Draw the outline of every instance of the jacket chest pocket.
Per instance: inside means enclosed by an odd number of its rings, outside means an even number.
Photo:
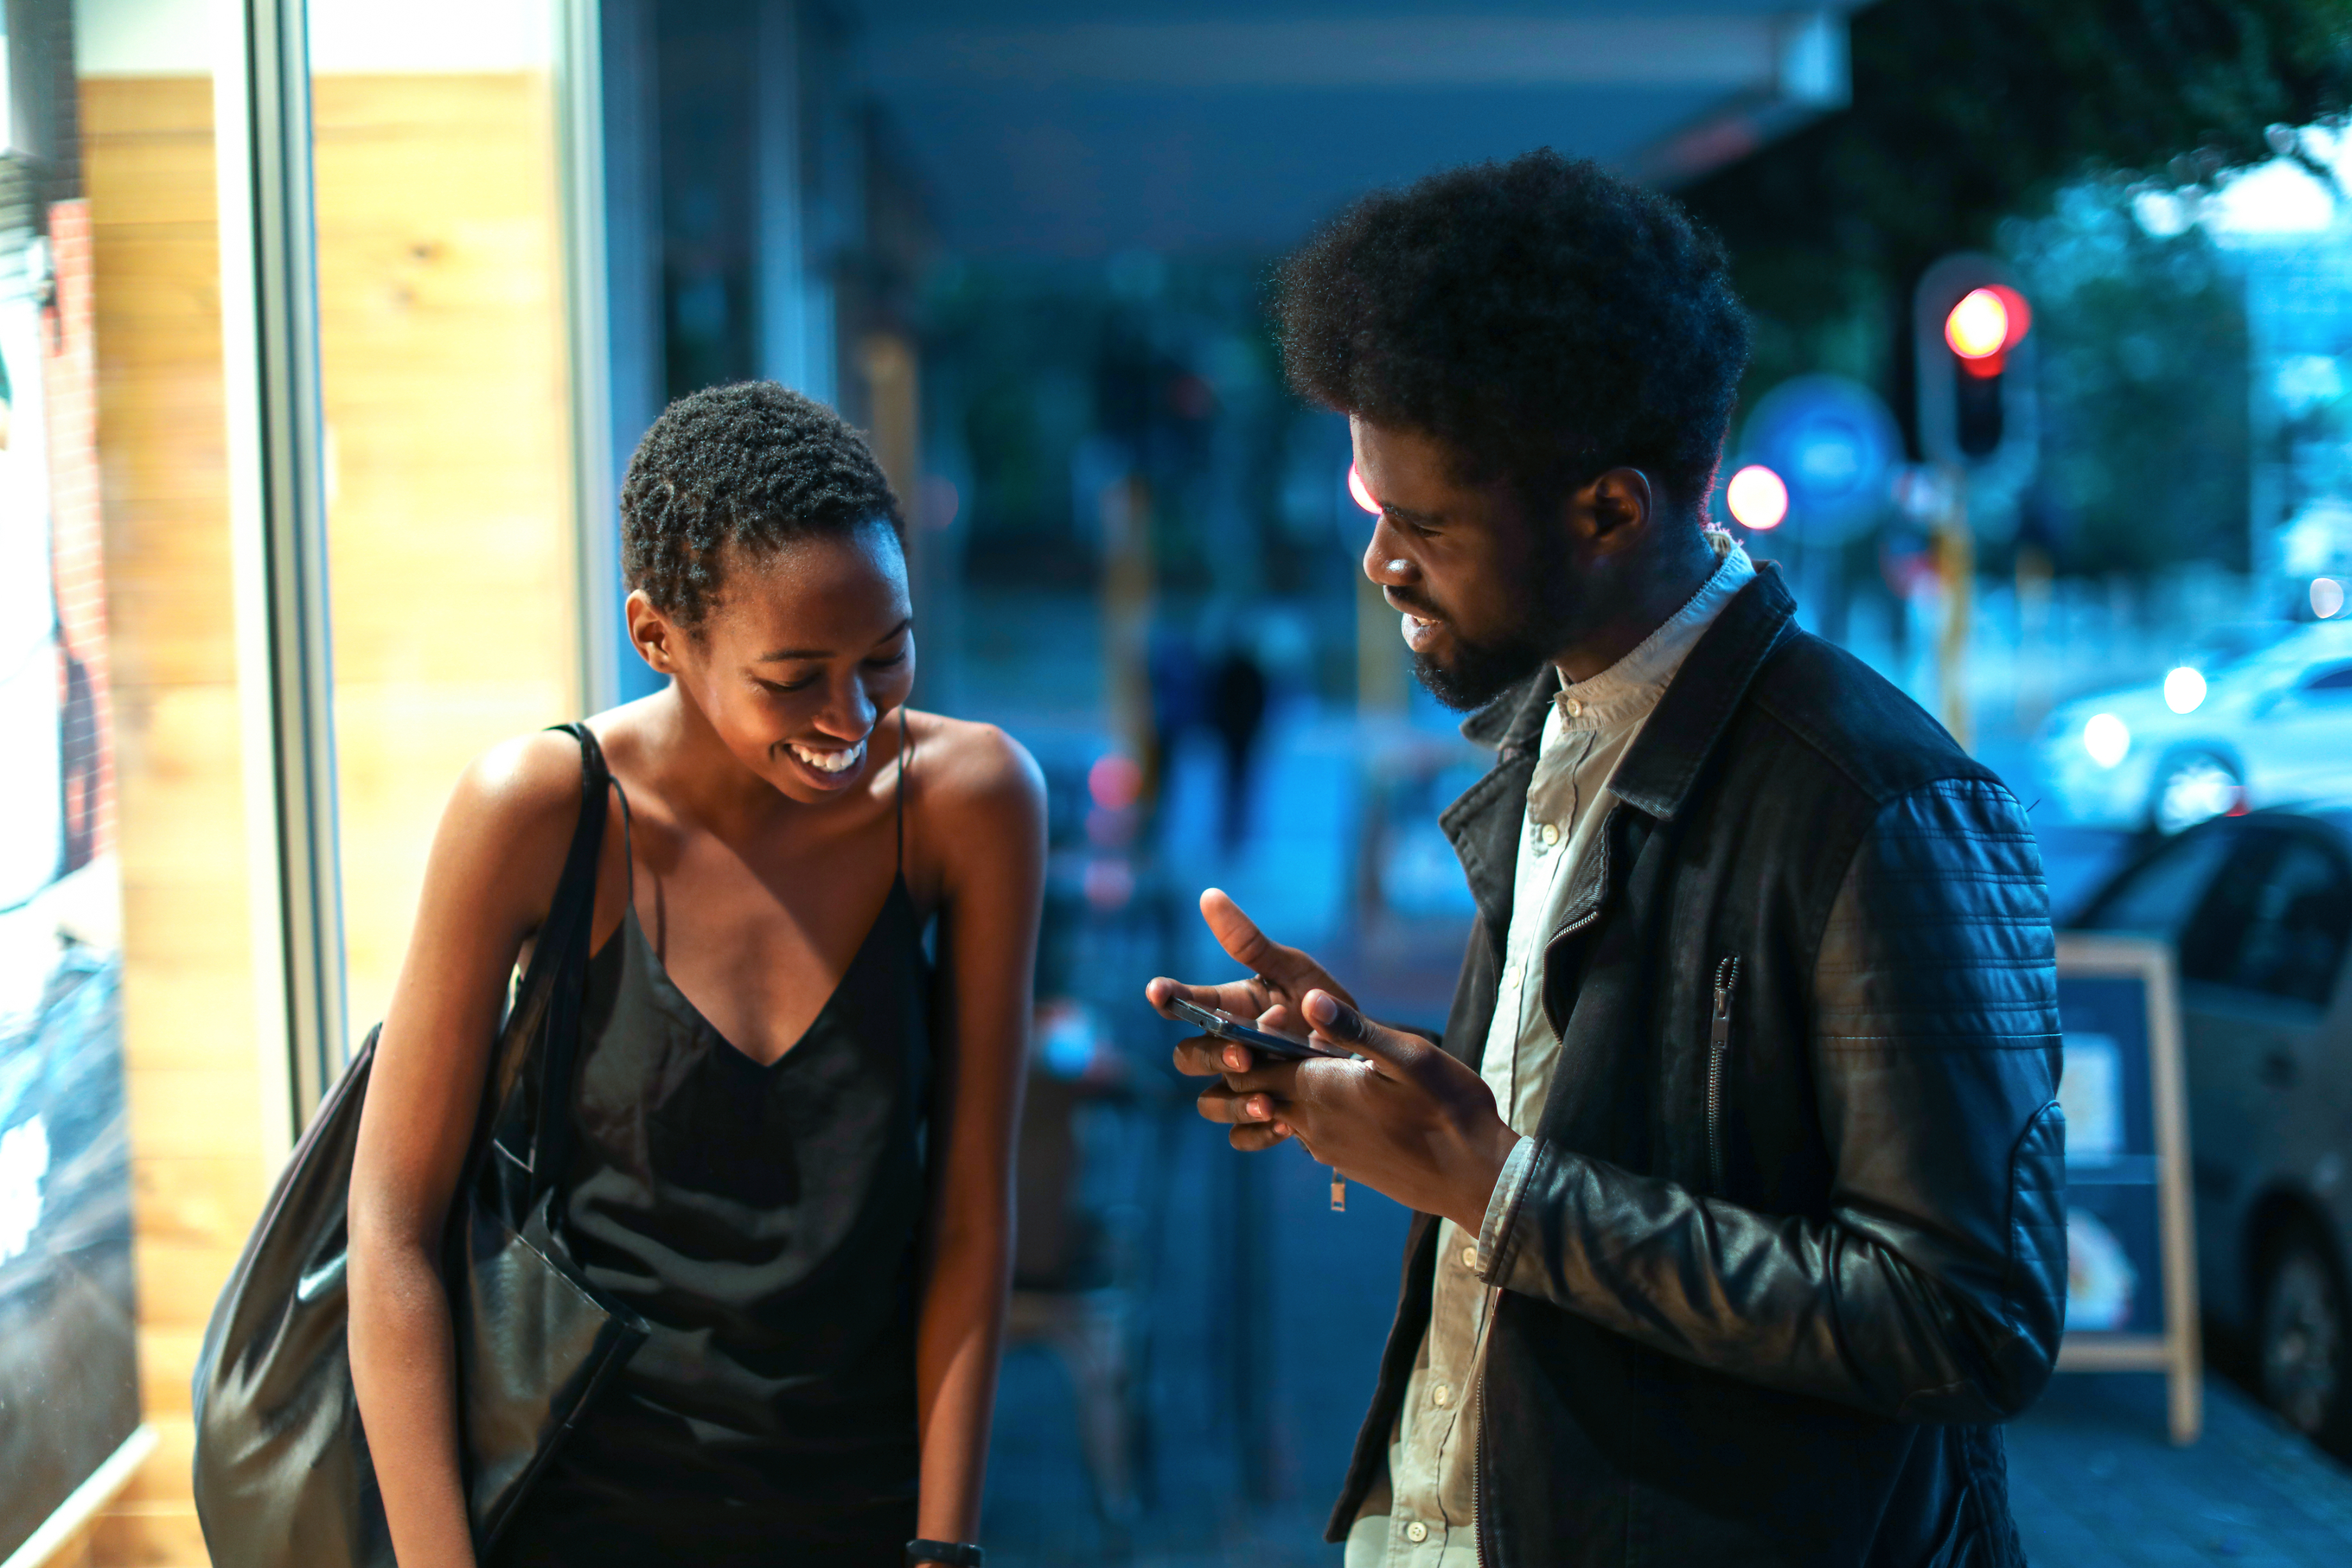
[[[1705,1128],[1710,1191],[1721,1196],[1726,1186],[1724,1136],[1726,1082],[1729,1068],[1735,1002],[1739,973],[1739,958],[1729,955],[1719,961],[1714,976],[1707,1049],[1705,1101]]]

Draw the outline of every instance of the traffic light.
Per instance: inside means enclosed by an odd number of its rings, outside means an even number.
[[[1917,434],[1923,456],[1965,470],[1974,489],[2014,493],[2032,474],[2036,443],[2031,307],[2006,267],[1991,256],[1962,252],[1944,258],[1927,270],[1915,294]]]

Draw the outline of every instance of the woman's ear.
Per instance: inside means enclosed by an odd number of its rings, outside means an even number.
[[[676,653],[685,633],[652,602],[644,590],[632,591],[624,606],[631,643],[647,664],[660,674],[675,676],[680,673]]]

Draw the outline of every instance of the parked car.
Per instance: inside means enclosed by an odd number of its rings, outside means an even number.
[[[2274,636],[2220,638],[2163,679],[2067,703],[2055,710],[2038,738],[2042,777],[2070,815],[2084,823],[2171,833],[2216,815],[2297,801],[2352,798],[2352,619],[2277,628]]]
[[[2155,844],[2106,883],[2070,924],[2084,929],[2156,936],[2172,944],[2179,970],[2200,1290],[2207,1322],[2227,1345],[2248,1351],[2262,1396],[2294,1426],[2340,1454],[2352,1458],[2352,984],[2346,979],[2352,938],[2352,810],[2268,811],[2213,820]]]

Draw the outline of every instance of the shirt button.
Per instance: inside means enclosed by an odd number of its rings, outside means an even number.
[[[1580,716],[1584,710],[1584,706],[1580,700],[1571,698],[1567,701],[1565,705],[1567,714],[1571,717]]]
[[[1560,830],[1557,824],[1547,822],[1539,829],[1538,837],[1547,847],[1557,845],[1560,838]]]
[[[1476,1246],[1464,1246],[1461,1255],[1463,1268],[1475,1271],[1478,1254]]]
[[[1429,1529],[1425,1521],[1414,1521],[1406,1527],[1405,1533],[1409,1541],[1417,1543],[1425,1542],[1429,1534]]]
[[[1446,1406],[1450,1404],[1452,1392],[1448,1385],[1439,1384],[1434,1386],[1432,1392],[1433,1403],[1441,1407]]]

